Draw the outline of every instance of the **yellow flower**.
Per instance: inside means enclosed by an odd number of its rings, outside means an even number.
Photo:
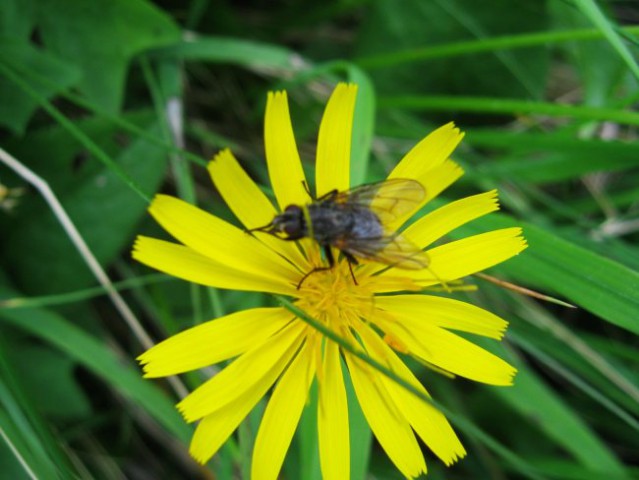
[[[301,277],[322,263],[318,245],[309,238],[295,244],[264,234],[253,235],[174,197],[157,195],[149,212],[180,244],[139,236],[134,247],[133,258],[151,267],[192,282],[220,288],[267,292],[293,297],[297,306],[426,394],[425,389],[396,353],[406,354],[446,372],[493,385],[510,385],[516,370],[506,362],[452,332],[457,330],[500,340],[508,323],[491,313],[461,301],[422,293],[425,287],[453,281],[491,267],[521,252],[526,246],[519,228],[500,229],[428,249],[429,245],[461,225],[498,209],[495,190],[456,201],[419,219],[403,230],[403,235],[428,253],[429,267],[421,270],[401,270],[372,262],[354,267],[357,284],[353,281],[346,261],[340,258],[333,269],[310,275],[297,290]],[[317,413],[321,471],[326,479],[349,479],[350,442],[344,374],[350,375],[359,404],[378,442],[404,476],[414,478],[427,470],[417,436],[448,466],[466,453],[443,413],[325,338],[282,306],[248,309],[212,320],[171,337],[139,356],[147,377],[169,376],[234,359],[176,406],[188,422],[199,422],[189,451],[202,464],[212,457],[266,392],[275,385],[256,438],[252,464],[252,479],[276,479],[315,378],[318,382],[319,400]],[[285,92],[269,93],[265,121],[265,149],[271,183],[279,208],[310,203],[303,171],[295,141]],[[357,86],[339,83],[328,102],[319,131],[315,176],[317,197],[335,189],[343,191],[350,187],[349,172],[353,113]],[[448,158],[463,136],[451,123],[429,134],[403,158],[388,177],[414,179],[424,185],[427,202],[460,177],[463,170]],[[267,225],[278,211],[227,149],[216,156],[208,168],[215,185],[245,229]]]

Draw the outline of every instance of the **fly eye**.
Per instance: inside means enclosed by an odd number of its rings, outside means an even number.
[[[281,215],[281,231],[287,235],[289,239],[297,239],[302,237],[304,227],[303,212],[302,208],[296,205],[290,205],[286,207]]]
[[[300,233],[301,227],[300,223],[298,222],[291,222],[293,221],[286,223],[283,228],[285,233],[289,236],[294,236]]]
[[[298,214],[300,211],[301,213],[301,208],[299,206],[295,205],[289,205],[284,209],[284,213],[291,214]]]

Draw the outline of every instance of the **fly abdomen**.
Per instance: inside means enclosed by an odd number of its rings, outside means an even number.
[[[353,238],[362,239],[379,239],[384,235],[384,231],[378,216],[370,210],[366,209],[359,209],[355,212],[351,212],[354,220],[350,233]]]

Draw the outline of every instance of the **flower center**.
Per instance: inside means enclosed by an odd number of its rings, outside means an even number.
[[[361,275],[360,279],[354,271],[357,284],[353,280],[347,262],[341,260],[330,270],[314,272],[307,277],[300,288],[299,298],[295,303],[314,318],[323,322],[328,326],[335,329],[346,326],[354,319],[371,313],[373,306],[373,290],[369,287],[370,279],[369,275]]]

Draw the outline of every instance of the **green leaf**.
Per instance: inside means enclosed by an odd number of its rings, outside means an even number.
[[[277,45],[233,38],[206,36],[200,36],[193,39],[156,49],[152,52],[152,56],[175,58],[186,60],[233,64],[257,69],[264,68],[275,68],[289,70],[297,70],[304,66],[304,60],[297,54],[292,51]]]
[[[173,406],[173,400],[169,398],[149,381],[142,378],[139,370],[136,366],[124,362],[102,342],[83,331],[56,313],[42,309],[7,310],[0,308],[0,321],[4,322],[27,332],[51,345],[104,380],[106,384],[140,407],[175,436],[187,443],[192,428],[186,425]],[[4,287],[0,292],[2,296],[15,296]]]
[[[95,255],[103,265],[109,264],[124,248],[128,248],[137,222],[145,214],[146,204],[112,171],[92,159],[60,127],[30,135],[29,141],[11,145],[9,150],[47,180]],[[19,214],[3,220],[6,230],[5,249],[10,267],[25,291],[32,295],[59,293],[86,287],[94,283],[93,277],[48,207],[38,196],[32,195],[15,211]],[[115,161],[150,194],[156,191],[164,175],[166,163],[166,156],[163,149],[141,139],[130,142],[106,121],[93,119],[75,125],[111,152],[120,151]],[[157,129],[153,127],[148,130],[157,134]]]
[[[0,338],[0,433],[2,437],[0,444],[0,473],[11,478],[58,478],[75,476],[70,463],[60,447],[60,441],[51,430],[48,424],[39,412],[38,403],[39,398],[29,397],[22,388],[13,366],[6,355],[8,340],[3,334]],[[15,476],[10,474],[15,472]]]
[[[4,38],[1,42],[0,55],[0,62],[5,63],[21,74],[27,71],[38,76],[48,79],[47,83],[32,80],[31,85],[42,97],[49,98],[61,91],[76,84],[81,76],[80,71],[72,64],[61,60],[47,52],[36,48],[28,44]],[[21,91],[10,81],[0,75],[0,124],[18,134],[22,134],[29,120],[39,105],[35,100]]]
[[[0,9],[0,37],[7,37],[24,42],[28,41],[30,35],[36,20],[35,9],[37,0],[4,0]]]
[[[24,479],[33,478],[59,478],[57,474],[58,470],[40,447],[41,439],[16,425],[11,417],[5,409],[9,396],[0,380],[0,403],[3,407],[0,411],[0,430],[3,434],[2,442],[0,442],[0,470],[6,478]]]
[[[405,1],[399,6],[395,1],[379,0],[373,3],[372,10],[363,20],[358,36],[356,54],[360,56],[381,54],[451,42],[489,38],[494,36],[539,30],[547,23],[543,2],[500,0],[491,2],[491,8],[487,8],[482,2],[467,0],[424,2],[417,0]],[[383,94],[397,91],[399,84],[403,92],[460,93],[467,95],[488,95],[539,98],[543,92],[549,52],[545,48],[535,47],[520,51],[498,51],[476,55],[461,62],[455,59],[442,58],[435,61],[399,65],[391,69],[372,72],[374,83]]]
[[[478,166],[473,175],[485,176],[494,179],[514,179],[532,183],[557,182],[578,177],[587,173],[602,171],[612,172],[639,166],[639,145],[629,142],[615,140],[607,141],[575,138],[562,133],[520,133],[515,134],[501,131],[484,131],[470,130],[463,141],[475,147],[488,147],[499,151],[498,159]]]
[[[518,222],[503,215],[494,214],[475,223],[486,229],[492,229],[522,225],[529,247],[516,257],[499,266],[500,270],[509,273],[518,283],[562,295],[571,303],[584,308],[610,322],[639,335],[639,273],[623,265],[576,245],[538,227],[524,222]],[[470,228],[459,229],[468,232]]]
[[[606,446],[571,409],[562,398],[551,390],[529,369],[518,365],[518,372],[513,387],[489,389],[491,393],[500,397],[514,409],[518,411],[531,421],[547,435],[569,452],[585,466],[592,470],[602,474],[607,473],[620,474],[624,472],[623,467]]]
[[[75,363],[70,358],[50,349],[32,345],[25,342],[19,342],[13,346],[11,357],[15,366],[26,394],[33,398],[47,398],[46,402],[40,405],[42,414],[54,418],[64,420],[74,420],[90,417],[91,407],[83,392],[79,387],[74,376]]]
[[[352,145],[351,160],[351,185],[356,186],[365,183],[370,158],[375,125],[375,119],[376,101],[374,87],[369,76],[359,68],[352,64],[348,64],[346,68],[349,76],[349,81],[355,83],[359,86],[357,99],[354,112]]]
[[[614,122],[629,125],[639,125],[639,114],[633,111],[615,108],[594,107],[514,99],[479,97],[419,95],[393,95],[379,98],[379,106],[385,108],[403,108],[407,110],[420,111],[469,112],[484,114],[502,114],[520,116],[525,114],[540,115],[555,117]]]
[[[619,56],[624,62],[630,71],[639,81],[639,66],[628,48],[609,20],[604,14],[594,0],[574,0],[575,5],[602,33]]]
[[[371,454],[371,446],[373,443],[373,434],[359,403],[349,374],[345,364],[342,367],[345,373],[344,377],[348,404],[349,428],[351,455],[351,480],[363,480],[367,478]]]
[[[584,97],[584,103],[588,105],[603,106],[607,104],[614,91],[613,88],[627,72],[620,57],[611,53],[610,45],[603,41],[591,42],[572,41],[563,45],[562,51],[566,52],[579,72],[583,83]],[[563,29],[572,29],[589,27],[593,24],[571,4],[559,1],[550,2],[550,8],[553,18],[553,22]]]
[[[72,61],[82,68],[83,76],[79,88],[90,101],[110,112],[117,112],[122,102],[124,85],[129,64],[134,56],[148,49],[172,42],[179,38],[179,32],[171,18],[150,3],[143,0],[93,0],[88,2],[81,0],[45,0],[38,3],[40,19],[39,26],[44,44],[61,57]]]

